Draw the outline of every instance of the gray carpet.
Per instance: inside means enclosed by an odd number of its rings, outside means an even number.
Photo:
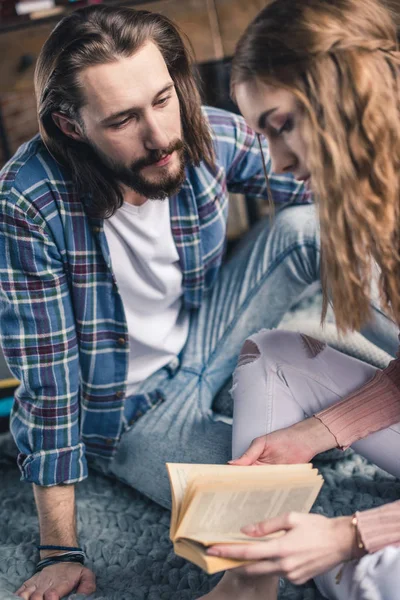
[[[78,521],[80,540],[88,556],[88,565],[96,572],[98,589],[89,599],[96,600],[192,600],[209,591],[219,579],[218,575],[210,577],[192,565],[174,555],[169,540],[169,513],[126,486],[110,480],[96,473],[92,473],[86,481],[77,486]],[[38,543],[38,528],[31,486],[19,482],[19,473],[14,461],[9,456],[10,438],[6,435],[0,437],[0,600],[10,600],[17,597],[12,593],[32,572],[38,556],[34,546]],[[400,482],[351,452],[332,451],[318,457],[315,463],[324,476],[325,484],[312,510],[329,516],[350,514],[356,510],[380,505],[400,498]],[[341,349],[383,367],[389,358],[358,337],[339,340],[332,326],[321,332],[314,317],[318,318],[318,307],[313,301],[285,319],[284,327],[315,333]],[[279,596],[280,600],[322,600],[312,583],[297,589],[282,580]],[[227,397],[220,399],[219,411],[231,412]],[[71,595],[68,600],[83,600],[86,596]]]

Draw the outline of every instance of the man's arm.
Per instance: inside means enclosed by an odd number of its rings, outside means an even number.
[[[220,109],[205,107],[204,110],[212,129],[215,146],[219,164],[224,165],[228,189],[230,192],[243,194],[249,198],[261,198],[265,201],[268,197],[262,157],[257,137],[254,131],[249,128],[242,117]],[[302,182],[296,181],[292,175],[275,175],[271,169],[271,161],[267,141],[261,135],[261,144],[273,200],[276,205],[297,204],[309,203],[312,199],[311,195]]]
[[[0,328],[4,354],[13,375],[21,382],[16,392],[10,427],[20,452],[18,462],[24,481],[33,482],[41,532],[41,543],[48,545],[76,546],[74,486],[68,485],[86,478],[87,468],[79,430],[79,362],[74,314],[63,260],[42,216],[31,202],[13,187],[4,194],[0,186]],[[92,593],[95,589],[95,575],[80,563],[52,563],[23,583],[16,593],[24,600],[45,595],[57,600],[75,590],[80,593]],[[42,552],[41,559],[51,553]]]
[[[49,545],[73,547],[78,546],[76,527],[75,494],[75,490],[74,485],[62,485],[50,487],[43,487],[33,484],[34,495],[38,514],[40,530],[40,545]],[[41,551],[41,558],[55,554],[60,554],[60,551],[48,551]]]
[[[63,259],[44,218],[37,210],[34,203],[13,187],[0,197],[0,333],[5,358],[12,373],[20,382],[11,416],[10,427],[19,450],[18,463],[24,480],[44,487],[77,482],[87,477],[87,467],[79,427],[79,358],[75,319],[68,279]],[[40,189],[43,204],[47,195]],[[53,201],[49,191],[48,204]]]

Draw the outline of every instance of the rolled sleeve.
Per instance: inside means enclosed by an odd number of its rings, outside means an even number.
[[[18,458],[18,465],[22,474],[21,480],[39,485],[48,487],[61,484],[71,484],[79,482],[85,479],[88,474],[87,464],[85,453],[84,444],[80,443],[78,445],[70,448],[65,448],[36,452],[27,456],[21,453]]]

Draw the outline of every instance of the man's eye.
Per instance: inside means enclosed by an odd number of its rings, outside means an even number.
[[[131,117],[128,117],[119,122],[111,124],[110,127],[114,129],[118,129],[122,127],[128,123],[131,119]]]
[[[161,106],[166,104],[171,97],[172,96],[167,96],[160,99],[156,102],[156,105]]]

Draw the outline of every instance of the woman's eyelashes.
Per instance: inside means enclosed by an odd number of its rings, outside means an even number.
[[[266,127],[266,134],[272,137],[278,137],[285,133],[289,133],[294,130],[295,125],[295,121],[293,116],[288,116],[284,121],[282,127],[274,127],[270,125]]]
[[[291,132],[294,128],[294,118],[290,116],[291,117],[288,117],[282,127],[277,131],[277,135],[282,135],[280,134]]]

